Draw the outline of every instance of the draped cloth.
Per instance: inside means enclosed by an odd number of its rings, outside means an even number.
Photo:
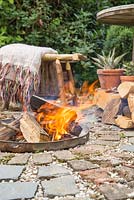
[[[40,47],[22,44],[11,44],[0,48],[0,95],[4,103],[5,102],[15,102],[13,103],[21,102],[25,107],[29,107],[29,105],[30,99],[32,95],[38,92],[38,90],[40,82],[40,70],[42,54],[43,55],[47,53],[51,54],[52,53],[58,53],[54,49],[46,47]]]

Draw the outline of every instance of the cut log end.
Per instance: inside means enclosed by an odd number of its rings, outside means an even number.
[[[132,82],[124,82],[120,84],[118,88],[118,92],[119,92],[121,98],[127,98],[129,94],[130,93],[134,93],[134,83]]]
[[[129,129],[134,128],[134,124],[132,120],[132,119],[129,118],[125,116],[118,116],[116,120],[115,118],[116,125],[117,125],[121,128],[125,129]]]
[[[23,116],[20,121],[20,128],[23,135],[27,142],[32,143],[41,142],[43,137],[44,136],[48,138],[49,137],[48,135],[41,127],[34,117],[28,113],[24,113]]]

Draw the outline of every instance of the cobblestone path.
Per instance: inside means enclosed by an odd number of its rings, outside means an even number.
[[[125,131],[115,126],[102,124],[99,119],[95,117],[96,109],[95,107],[84,112],[85,117],[81,123],[85,123],[89,127],[90,135],[89,140],[86,144],[67,150],[45,152],[19,154],[3,152],[0,153],[0,200],[30,199],[35,200],[88,200],[92,199],[99,200],[126,200],[134,199],[134,130],[129,131]]]

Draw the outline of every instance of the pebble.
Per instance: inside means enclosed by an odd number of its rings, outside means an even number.
[[[107,143],[102,143],[102,145],[96,145],[96,135],[100,131],[109,131],[110,129],[116,133],[121,131],[114,126],[103,125],[103,124],[99,122],[91,123],[92,120],[90,120],[90,128],[92,124],[92,133],[90,134],[90,138],[87,144],[67,150],[68,151],[63,151],[64,155],[67,153],[68,155],[66,160],[61,152],[56,153],[52,151],[48,152],[52,155],[52,164],[64,168],[69,171],[70,176],[74,178],[76,186],[78,187],[79,191],[76,195],[67,195],[62,197],[58,196],[52,197],[53,198],[48,198],[45,193],[45,190],[43,190],[42,182],[43,180],[38,178],[38,175],[40,166],[35,163],[35,156],[33,161],[33,155],[31,153],[27,164],[23,165],[26,167],[19,178],[20,182],[33,182],[38,184],[38,187],[35,196],[32,200],[94,200],[105,200],[104,193],[99,191],[99,186],[94,183],[82,178],[79,174],[78,171],[74,171],[71,166],[68,165],[69,160],[80,160],[82,159],[89,162],[93,162],[93,164],[98,164],[101,168],[102,163],[96,163],[96,159],[106,158],[110,158],[103,161],[107,163],[111,159],[111,168],[114,170],[110,170],[109,174],[111,178],[115,178],[116,182],[114,184],[120,183],[121,185],[126,186],[130,189],[130,183],[116,171],[116,166],[122,166],[122,160],[123,163],[133,165],[134,163],[134,159],[132,159],[134,156],[133,146],[128,143],[128,138],[126,137],[120,139],[119,143],[115,146],[110,145],[109,147]],[[134,184],[131,184],[131,188],[133,191],[128,193],[128,198],[134,198],[134,188]],[[119,157],[118,154],[122,154],[126,152],[127,158],[126,160],[125,157]],[[47,166],[51,165],[46,163],[41,165],[42,166]],[[79,149],[77,156],[76,156],[75,152]],[[9,180],[9,183],[13,183],[13,180]],[[8,181],[2,180],[1,182],[4,183]],[[85,153],[84,155],[86,147],[87,149],[86,155]],[[44,154],[49,153],[46,151],[44,151]],[[43,160],[40,163],[40,164],[45,162]],[[17,154],[13,154],[13,155],[17,157]],[[38,163],[39,161],[39,153],[38,155]],[[82,157],[81,154],[79,154],[83,151]],[[88,119],[86,124],[88,125]],[[2,159],[4,157],[4,153],[3,155]],[[129,135],[127,130],[128,137]],[[88,118],[90,118],[88,114]],[[89,147],[93,147],[92,149]],[[45,158],[42,156],[44,160]],[[84,170],[87,168],[83,168]],[[113,155],[118,155],[116,156]]]

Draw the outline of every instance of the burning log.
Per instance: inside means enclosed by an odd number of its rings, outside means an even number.
[[[80,134],[82,130],[81,126],[76,122],[74,121],[70,123],[68,132],[72,135],[77,136],[77,138]]]
[[[49,136],[45,131],[46,130],[43,130],[39,124],[35,119],[33,116],[28,113],[24,113],[23,116],[20,121],[20,128],[23,135],[27,142],[33,143],[36,142],[41,142],[44,135],[44,140],[48,140]]]
[[[65,107],[60,107],[54,104],[50,103],[42,98],[38,97],[34,95],[31,100],[35,103],[36,102],[33,107],[34,107],[34,112],[36,109],[36,112],[35,116],[31,115],[30,113],[24,112],[19,119],[15,120],[12,122],[8,124],[1,122],[1,125],[6,127],[0,129],[0,139],[5,140],[28,141],[26,142],[32,143],[36,143],[46,141],[57,141],[62,139],[66,139],[76,137],[78,137],[82,129],[77,122],[75,122],[77,115],[75,111],[69,108]],[[40,106],[39,108],[36,106]],[[36,103],[38,102],[39,104]]]
[[[41,97],[34,95],[33,95],[30,100],[30,104],[33,111],[36,111],[38,110],[38,113],[39,112],[41,111],[39,110],[38,109],[44,104],[47,104],[46,109],[48,105],[49,110],[51,106],[56,109],[57,108],[59,108],[59,106],[55,104],[49,102],[45,99]]]
[[[55,107],[55,105],[47,103],[46,103],[40,107],[37,111],[36,119],[39,123],[43,129],[47,131],[47,133],[49,133],[52,139],[52,141],[55,140],[60,140],[64,135],[68,135],[68,134],[70,130],[70,124],[76,120],[77,116],[76,112],[73,110],[69,108],[57,107]]]

